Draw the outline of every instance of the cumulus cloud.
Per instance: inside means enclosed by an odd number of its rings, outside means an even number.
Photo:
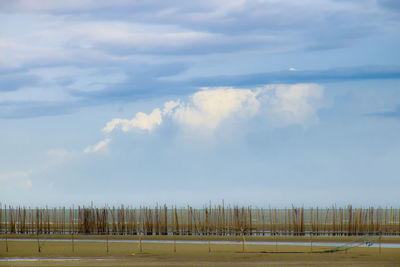
[[[115,118],[109,122],[107,124],[105,128],[103,128],[103,132],[108,133],[119,127],[124,133],[134,128],[138,128],[142,130],[146,130],[149,131],[153,130],[155,126],[162,124],[162,113],[160,109],[156,108],[149,114],[147,114],[142,112],[138,112],[135,117],[130,120],[126,119]]]
[[[163,117],[167,117],[182,127],[201,128],[199,129],[213,130],[219,127],[223,121],[233,118],[237,119],[250,118],[256,115],[272,116],[278,119],[284,124],[298,124],[303,125],[318,121],[316,111],[319,106],[317,102],[323,96],[323,88],[316,84],[296,84],[294,85],[268,85],[264,87],[253,89],[238,89],[231,87],[206,87],[190,96],[186,102],[182,101],[169,101],[165,103],[162,111],[158,108],[154,109],[150,114],[139,112],[130,120],[129,119],[115,118],[108,122],[103,130],[104,133],[108,134],[117,129],[126,132],[134,128],[151,131],[163,123]]]
[[[221,122],[236,114],[240,116],[245,116],[249,117],[255,115],[259,108],[260,104],[256,97],[257,93],[247,89],[235,89],[231,87],[220,87],[216,88],[203,88],[203,90],[192,95],[187,103],[181,105],[177,108],[172,116],[173,120],[183,125],[202,128],[213,129],[217,128]]]
[[[106,149],[108,145],[111,141],[111,139],[109,138],[107,138],[103,140],[94,145],[88,147],[84,149],[84,153],[93,153],[101,151]]]
[[[318,100],[322,98],[323,94],[323,90],[322,86],[315,84],[296,84],[292,85],[271,85],[265,86],[262,90],[266,97],[265,107],[270,116],[274,121],[279,120],[281,124],[287,125],[288,124],[295,124],[306,125],[314,123],[318,121],[318,117],[316,112],[318,107],[320,106]]]
[[[319,100],[323,97],[323,87],[316,84],[296,84],[292,85],[280,84],[272,84],[259,88],[251,89],[227,87],[205,87],[190,96],[186,102],[181,100],[164,102],[163,109],[156,108],[149,114],[141,112],[136,113],[133,119],[115,118],[108,122],[102,130],[107,136],[107,138],[92,146],[87,147],[83,152],[90,153],[99,151],[105,148],[111,140],[110,134],[114,131],[119,130],[126,132],[135,129],[149,132],[160,126],[165,119],[169,119],[182,128],[186,128],[198,130],[202,132],[211,132],[217,129],[224,121],[233,120],[250,119],[255,116],[265,116],[269,121],[276,122],[274,125],[283,126],[293,124],[306,126],[310,124],[318,122],[317,110],[320,106]]]
[[[164,104],[163,116],[164,115],[171,115],[173,111],[176,107],[180,105],[180,100],[176,101],[169,101]]]

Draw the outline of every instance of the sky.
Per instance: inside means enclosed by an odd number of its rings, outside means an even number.
[[[0,5],[0,202],[4,204],[34,206],[88,205],[121,204],[134,206],[162,204],[199,207],[210,202],[267,207],[352,205],[357,206],[400,206],[400,2],[396,0],[284,0],[234,0],[172,1],[82,0],[59,1],[45,0],[1,0]]]

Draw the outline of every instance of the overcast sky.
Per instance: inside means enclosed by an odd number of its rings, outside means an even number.
[[[396,0],[310,0],[198,1],[176,0],[167,1],[87,0],[54,1],[50,0],[1,0],[0,5],[0,202],[15,205],[38,205],[107,204],[152,205],[157,203],[200,206],[209,202],[251,205],[259,207],[301,205],[309,206],[348,205],[400,205],[400,2]]]

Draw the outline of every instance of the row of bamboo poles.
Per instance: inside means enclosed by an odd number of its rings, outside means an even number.
[[[346,207],[316,208],[293,207],[284,209],[268,208],[269,209],[220,205],[208,206],[198,209],[188,206],[184,208],[162,206],[133,208],[121,206],[117,207],[91,207],[64,208],[34,208],[4,206],[0,206],[0,233],[27,234],[98,234],[131,235],[217,235],[225,236],[242,235],[334,235],[400,235],[400,209],[388,208],[354,208],[350,205]]]

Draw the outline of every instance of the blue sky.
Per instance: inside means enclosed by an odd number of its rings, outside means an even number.
[[[210,201],[263,207],[299,205],[311,206],[346,205],[399,205],[400,170],[400,3],[394,0],[256,1],[125,1],[46,1],[4,0],[0,5],[0,202],[18,205],[35,205],[109,204],[151,205],[159,203],[200,206]]]

